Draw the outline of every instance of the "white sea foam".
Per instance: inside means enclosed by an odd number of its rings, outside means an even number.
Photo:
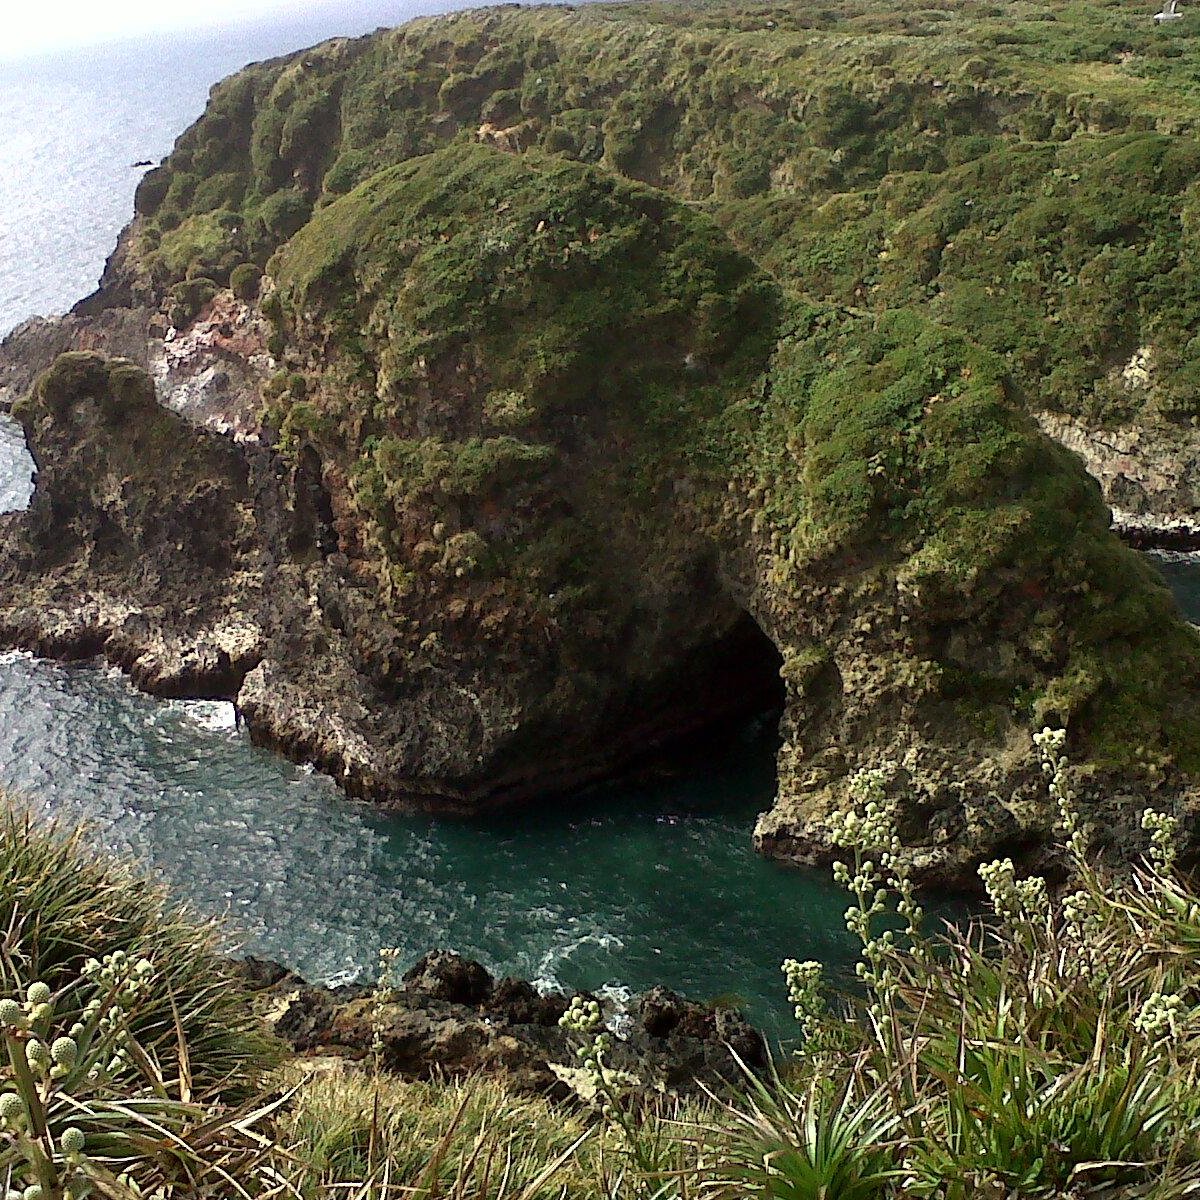
[[[627,986],[609,983],[596,989],[596,994],[604,1003],[606,1011],[606,1027],[617,1036],[622,1037],[627,1036],[633,1025],[632,1003],[635,993]]]
[[[532,981],[535,987],[543,993],[564,990],[565,986],[561,980],[559,972],[563,965],[578,951],[586,946],[593,946],[605,951],[620,950],[624,948],[624,941],[616,934],[606,931],[592,931],[580,935],[566,942],[553,945],[544,952]]]
[[[192,700],[175,702],[191,721],[203,728],[212,732],[232,733],[236,731],[237,725],[235,705],[227,701]]]

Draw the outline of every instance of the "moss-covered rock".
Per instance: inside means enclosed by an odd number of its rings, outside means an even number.
[[[1108,509],[1076,458],[1043,436],[1023,410],[1000,358],[915,312],[897,310],[880,319],[802,308],[774,357],[769,395],[729,414],[732,486],[718,522],[744,571],[748,607],[783,654],[788,697],[777,806],[760,821],[759,842],[775,853],[809,861],[827,854],[821,823],[828,810],[845,802],[847,782],[862,767],[891,765],[907,772],[906,835],[930,877],[961,878],[981,855],[1003,847],[1044,845],[1055,821],[1030,750],[1032,732],[1046,724],[1068,728],[1074,757],[1093,774],[1088,788],[1117,847],[1136,841],[1137,805],[1120,800],[1128,786],[1171,792],[1200,772],[1200,635],[1182,621],[1158,572],[1112,534]]]
[[[224,225],[228,251],[250,250],[263,261],[303,216],[379,170],[452,142],[490,139],[507,148],[568,154],[709,205],[738,241],[788,284],[813,300],[885,308],[925,302],[999,352],[1035,406],[1087,410],[1108,418],[1149,405],[1173,416],[1197,414],[1189,344],[1196,317],[1188,275],[1199,111],[1192,88],[1200,47],[1190,23],[1158,29],[1141,14],[1098,4],[1082,4],[1048,21],[1026,0],[960,5],[949,22],[892,0],[870,8],[847,2],[816,12],[729,3],[594,5],[573,12],[488,10],[423,21],[357,41],[338,40],[243,72],[216,88],[206,116],[184,136],[164,168],[148,177],[138,206],[157,242],[143,245],[152,275],[170,281],[185,271],[188,247],[200,258],[226,203],[241,219]],[[1152,342],[1160,353],[1154,393],[1115,393],[1103,383],[1111,358]],[[223,204],[210,194],[220,178]]]

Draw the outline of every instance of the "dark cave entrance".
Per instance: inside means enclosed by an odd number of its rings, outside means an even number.
[[[731,756],[744,757],[750,744],[773,778],[780,741],[779,724],[786,701],[786,689],[781,674],[784,658],[749,613],[745,613],[723,638],[694,652],[678,669],[679,684],[673,691],[671,715],[660,713],[645,724],[649,734],[642,746],[632,749],[625,764],[613,774],[618,779],[651,779],[700,771],[726,763]]]

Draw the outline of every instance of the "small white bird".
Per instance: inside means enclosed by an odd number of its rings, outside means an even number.
[[[1156,23],[1161,23],[1181,19],[1184,15],[1179,9],[1179,0],[1166,0],[1163,10],[1154,15],[1154,19]]]

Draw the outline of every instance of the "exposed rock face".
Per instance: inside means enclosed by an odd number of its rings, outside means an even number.
[[[1043,413],[1038,421],[1048,434],[1080,456],[1091,475],[1099,481],[1113,512],[1115,526],[1134,544],[1178,550],[1200,549],[1200,438],[1192,426],[1144,420],[1137,424],[1100,429],[1064,414]]]
[[[262,654],[252,594],[269,569],[250,502],[254,487],[266,484],[270,467],[261,456],[250,462],[227,438],[192,429],[158,404],[150,377],[130,361],[76,353],[62,356],[15,411],[22,417],[37,470],[35,493],[29,512],[5,519],[6,544],[0,572],[8,601],[2,618],[5,640],[60,657],[88,657],[103,652],[148,691],[167,696],[230,697]]]
[[[528,982],[507,978],[497,981],[479,964],[448,951],[432,951],[411,968],[379,1008],[371,991],[363,988],[326,989],[310,986],[277,966],[249,959],[239,971],[264,997],[274,1032],[302,1053],[339,1055],[356,1060],[370,1057],[377,1027],[382,1039],[381,1062],[385,1069],[411,1079],[486,1072],[502,1075],[515,1089],[564,1097],[570,1093],[553,1066],[574,1067],[579,1039],[557,1025],[571,997],[539,994]],[[764,1038],[736,1012],[689,1002],[661,987],[640,997],[608,1060],[612,1066],[633,1073],[648,1091],[661,1086],[683,1092],[740,1080],[744,1069],[766,1068],[767,1054]]]
[[[288,323],[293,355],[311,358],[273,401],[284,453],[258,446],[246,390],[266,351],[257,318],[225,292],[210,301],[189,328],[143,354],[160,383],[160,408],[149,380],[129,361],[64,355],[17,408],[39,471],[34,506],[11,525],[0,626],[10,642],[60,654],[105,654],[155,692],[236,699],[254,737],[329,771],[349,790],[386,803],[460,812],[553,792],[606,773],[666,740],[758,709],[778,694],[777,657],[723,583],[712,541],[662,503],[688,483],[672,470],[678,440],[702,429],[667,426],[672,406],[712,405],[762,366],[770,349],[772,293],[710,225],[660,196],[569,166],[545,174],[481,149],[425,164],[379,202],[387,219],[415,204],[409,293],[435,306],[401,334],[346,342],[337,322],[347,290],[325,266],[340,254],[377,252],[366,230],[339,244],[340,209],[280,266],[286,302],[308,306],[312,321]],[[480,212],[496,202],[499,188],[512,208],[493,236],[533,238],[503,300],[481,305],[466,341],[441,326],[479,284],[467,262],[422,278],[434,255],[471,249]],[[581,209],[542,237],[528,222],[561,196]],[[420,189],[433,192],[461,237],[447,247],[443,220],[415,206]],[[651,395],[664,404],[661,447],[641,422],[640,404]],[[411,336],[419,376],[403,380],[397,349]],[[227,374],[225,399],[212,396],[213,364],[242,358]],[[729,339],[715,323],[736,310],[745,316],[741,335]],[[539,307],[521,291],[534,285],[546,295]],[[579,246],[578,268],[559,256]]]

